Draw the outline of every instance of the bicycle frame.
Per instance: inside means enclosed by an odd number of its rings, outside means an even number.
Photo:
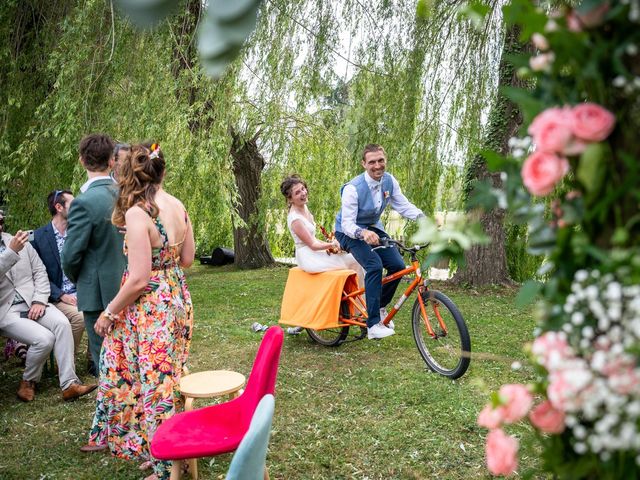
[[[400,279],[404,276],[416,272],[416,277],[388,313],[383,321],[385,325],[389,323],[401,308],[407,299],[417,287],[419,292],[418,299],[421,312],[421,316],[425,324],[427,331],[431,337],[435,338],[436,334],[430,324],[422,295],[423,291],[428,291],[428,286],[423,278],[419,262],[414,254],[411,262],[411,266],[387,276],[382,279],[382,285]],[[342,301],[349,301],[352,306],[359,312],[358,318],[368,319],[368,317],[362,295],[366,292],[363,287],[349,293],[343,292]],[[346,326],[355,325],[353,326],[367,327],[365,322],[350,318],[345,318],[341,313],[339,317],[340,322]],[[446,326],[438,310],[437,305],[433,305],[433,310],[441,328],[445,336],[447,333]]]

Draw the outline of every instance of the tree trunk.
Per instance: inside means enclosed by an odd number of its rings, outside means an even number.
[[[264,226],[261,221],[258,203],[261,193],[261,175],[265,162],[257,147],[258,132],[250,140],[245,140],[231,127],[230,132],[232,139],[231,154],[235,180],[238,191],[238,197],[237,212],[246,225],[242,226],[234,222],[233,231],[236,267],[244,269],[254,269],[272,265],[274,261],[266,238]]]
[[[479,213],[479,220],[485,232],[491,239],[490,244],[481,246],[476,245],[465,253],[466,266],[458,269],[452,280],[453,282],[478,287],[493,284],[512,284],[508,271],[506,253],[504,224],[505,210],[498,208]],[[503,155],[509,153],[508,140],[517,133],[522,123],[522,115],[514,103],[498,92],[495,104],[490,115],[488,130],[483,149],[491,149]],[[499,86],[523,86],[523,81],[518,78],[513,67],[507,60],[506,56],[522,50],[523,46],[518,42],[519,29],[512,27],[506,31],[505,43],[500,64]],[[495,189],[503,188],[500,173],[492,173],[488,171],[484,158],[480,155],[476,155],[467,167],[465,177],[465,194],[468,195],[475,181],[490,181]]]

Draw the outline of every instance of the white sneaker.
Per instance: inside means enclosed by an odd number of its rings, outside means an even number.
[[[394,335],[395,332],[391,329],[386,327],[382,322],[380,322],[373,326],[368,328],[368,339],[381,339],[389,336]]]
[[[382,307],[384,308],[380,308],[380,318],[382,322],[387,316],[388,314],[386,308]],[[395,330],[395,326],[393,320],[390,320],[388,324],[386,324],[386,327],[390,328],[391,330]]]
[[[290,335],[296,335],[300,334],[304,330],[303,327],[290,327],[286,329],[286,333]]]

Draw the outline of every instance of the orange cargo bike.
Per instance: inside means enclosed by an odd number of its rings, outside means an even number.
[[[463,316],[452,300],[443,293],[429,288],[428,279],[423,277],[417,253],[425,249],[427,245],[406,246],[395,240],[382,238],[383,244],[376,248],[396,248],[411,257],[411,265],[400,271],[382,278],[383,285],[408,275],[415,275],[406,290],[389,311],[383,320],[386,325],[390,322],[415,290],[418,294],[413,306],[411,318],[412,330],[416,345],[423,359],[431,370],[452,379],[460,378],[467,371],[470,361],[471,341]],[[338,281],[338,289],[328,290],[325,296],[340,295],[340,299],[326,298],[314,299],[313,295],[300,299],[298,294],[295,300],[300,305],[294,315],[285,303],[294,296],[293,289],[289,284],[300,281],[290,274],[283,302],[281,323],[293,324],[305,327],[308,334],[315,342],[327,346],[338,346],[346,342],[365,338],[367,334],[366,323],[367,315],[365,301],[365,290],[357,286],[354,273],[346,270],[319,274],[306,274],[295,268],[298,275],[306,275],[314,284],[311,291],[319,291],[317,287],[329,282]],[[321,310],[324,314],[335,315],[331,321],[320,324],[314,321],[291,320],[291,317],[313,316],[315,310]],[[336,313],[331,309],[335,306]],[[337,280],[342,275],[342,281]]]

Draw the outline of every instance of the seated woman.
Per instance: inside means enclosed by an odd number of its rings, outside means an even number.
[[[313,216],[307,207],[308,197],[307,185],[299,175],[290,175],[284,179],[280,186],[281,192],[285,197],[289,208],[287,223],[295,244],[295,256],[298,266],[303,270],[310,273],[318,273],[332,270],[349,269],[355,271],[358,276],[358,284],[363,285],[364,273],[362,268],[352,255],[345,252],[340,252],[337,240],[330,243],[319,240],[315,237],[316,226]],[[333,254],[329,251],[339,252]]]

